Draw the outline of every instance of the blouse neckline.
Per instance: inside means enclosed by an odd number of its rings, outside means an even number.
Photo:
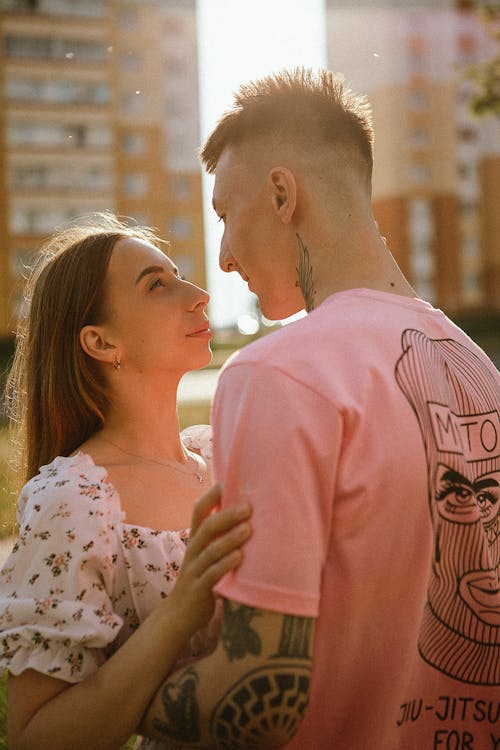
[[[103,466],[96,464],[91,455],[83,451],[79,450],[69,456],[59,456],[53,461],[62,460],[72,460],[76,462],[85,460],[95,469],[104,472],[100,480],[109,489],[109,496],[115,500],[117,506],[119,523],[123,526],[137,529],[157,535],[162,534],[172,534],[180,535],[189,531],[189,528],[172,530],[166,529],[153,529],[152,527],[133,524],[126,521],[126,515],[123,509],[119,492],[112,482],[108,481],[108,470]]]

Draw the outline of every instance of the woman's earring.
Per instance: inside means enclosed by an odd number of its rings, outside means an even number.
[[[115,370],[119,370],[121,367],[121,362],[120,357],[117,353],[114,358],[113,366]]]

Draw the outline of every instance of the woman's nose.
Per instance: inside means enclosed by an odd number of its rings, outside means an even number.
[[[195,285],[193,285],[195,292],[195,302],[193,306],[193,310],[199,307],[206,307],[210,301],[210,297],[207,291]]]

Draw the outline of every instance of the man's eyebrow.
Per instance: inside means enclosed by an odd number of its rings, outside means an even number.
[[[162,266],[156,265],[152,265],[143,269],[137,276],[135,280],[135,285],[137,285],[143,277],[149,274],[154,273],[163,273],[166,269]]]

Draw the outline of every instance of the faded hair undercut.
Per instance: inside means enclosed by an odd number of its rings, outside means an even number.
[[[201,162],[209,173],[214,173],[223,150],[228,146],[240,145],[258,137],[280,138],[288,141],[307,151],[323,144],[339,145],[357,153],[370,177],[373,164],[373,133],[371,109],[366,97],[357,95],[345,86],[343,76],[324,69],[315,72],[307,68],[296,68],[292,70],[285,70],[242,85],[235,94],[232,108],[224,113],[202,147],[200,153]]]

